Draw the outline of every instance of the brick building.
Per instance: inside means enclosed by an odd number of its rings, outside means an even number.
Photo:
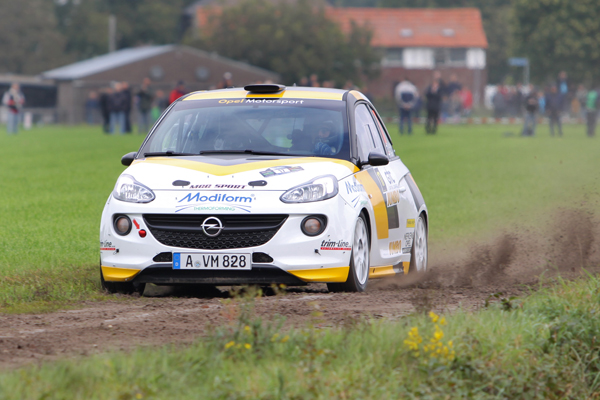
[[[205,90],[216,87],[222,80],[224,72],[230,72],[233,77],[233,84],[242,86],[253,82],[269,80],[278,81],[280,76],[273,72],[186,46],[173,45],[149,46],[124,49],[41,73],[44,79],[54,81],[58,90],[57,110],[58,122],[72,124],[84,122],[85,103],[89,93],[108,86],[115,81],[128,81],[134,93],[146,76],[152,80],[151,91],[160,89],[168,93],[181,80],[185,82],[188,91]]]

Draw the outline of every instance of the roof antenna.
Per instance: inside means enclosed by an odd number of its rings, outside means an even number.
[[[295,82],[293,85],[295,88],[297,86]]]

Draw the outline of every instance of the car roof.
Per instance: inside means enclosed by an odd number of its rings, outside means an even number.
[[[182,101],[212,99],[235,98],[282,98],[305,99],[337,100],[342,101],[346,93],[351,92],[357,98],[365,98],[359,91],[351,91],[339,89],[310,87],[299,87],[293,86],[276,93],[255,93],[248,91],[243,88],[234,88],[206,91],[202,91],[194,92],[181,99]]]

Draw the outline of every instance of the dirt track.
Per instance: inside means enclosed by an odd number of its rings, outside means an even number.
[[[540,273],[547,277],[559,274],[570,277],[580,275],[582,266],[598,272],[599,256],[594,247],[594,237],[598,234],[593,215],[584,211],[562,210],[554,228],[543,232],[529,231],[519,234],[500,234],[491,242],[474,244],[461,251],[433,247],[431,251],[431,271],[423,276],[411,276],[371,282],[368,292],[363,294],[330,294],[322,283],[300,288],[292,288],[284,295],[262,297],[256,303],[256,314],[266,317],[278,314],[286,316],[286,323],[290,329],[308,320],[316,304],[324,312],[325,325],[338,326],[361,316],[395,319],[416,311],[435,310],[439,312],[450,312],[460,306],[471,310],[482,307],[491,294],[501,292],[503,297],[523,294],[527,290],[525,285],[538,283]],[[227,307],[223,302],[228,296],[227,287],[205,292],[166,288],[148,288],[146,294],[154,297],[128,298],[124,301],[97,303],[83,303],[79,309],[36,315],[0,315],[0,369],[13,368],[30,363],[113,350],[173,343],[190,343],[205,334],[208,324],[220,325],[227,321]]]

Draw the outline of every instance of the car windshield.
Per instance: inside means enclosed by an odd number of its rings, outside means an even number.
[[[173,156],[220,153],[238,153],[313,156],[349,159],[350,154],[344,102],[329,100],[291,99],[218,99],[216,100],[188,100],[179,102],[169,112],[147,139],[140,150],[140,157],[163,156]]]

